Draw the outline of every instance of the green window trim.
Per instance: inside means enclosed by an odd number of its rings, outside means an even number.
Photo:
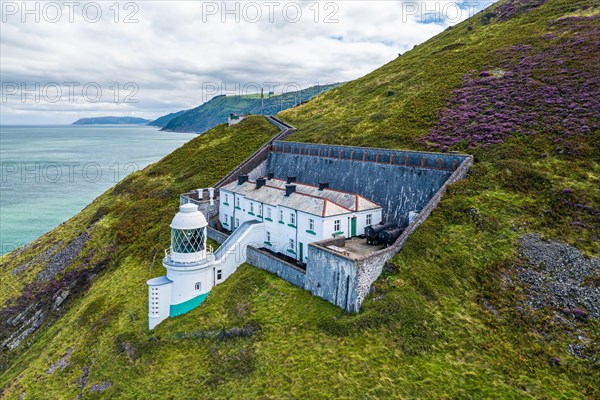
[[[280,224],[285,224],[285,222],[283,221],[279,221]]]
[[[306,230],[306,232],[312,235],[317,235],[316,232],[315,232],[311,230]]]
[[[271,218],[265,218],[266,221],[274,222],[273,221]]]
[[[264,241],[264,244],[270,246],[272,246],[272,243],[268,241]]]
[[[251,212],[248,212],[249,215],[255,216],[255,213]]]
[[[289,249],[286,251],[293,254],[297,254],[296,253],[294,250],[290,249]]]
[[[228,226],[230,225],[226,222],[222,222],[222,225],[227,226]]]
[[[237,206],[235,206],[235,209],[240,210],[241,210],[241,207]]]
[[[335,236],[338,235],[343,235],[344,233],[344,231],[337,231],[339,232],[335,232],[331,235]]]
[[[288,224],[288,226],[296,229],[298,227],[296,225],[292,224]]]
[[[263,216],[262,215],[258,215],[255,217],[259,218],[263,218]]]
[[[229,206],[230,204],[227,202],[223,202],[223,205]]]

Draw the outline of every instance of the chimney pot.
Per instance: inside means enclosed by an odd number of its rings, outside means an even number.
[[[258,178],[256,181],[256,189],[259,189],[266,184],[266,179],[262,178]]]
[[[319,189],[317,190],[322,191],[325,189],[329,188],[329,183],[325,182],[321,182],[320,184],[319,182]]]
[[[289,184],[295,182],[296,182],[296,177],[294,176],[288,176],[287,179],[287,184]]]
[[[267,172],[267,179],[270,180],[274,178],[274,174],[273,172],[269,172],[268,174]]]

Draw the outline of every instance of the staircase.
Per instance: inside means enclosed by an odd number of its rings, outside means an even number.
[[[264,240],[264,223],[255,220],[245,222],[238,227],[220,246],[214,254],[216,264],[219,264],[219,268],[222,272],[222,279],[229,277],[242,263],[246,262],[246,248],[249,246],[261,247]]]

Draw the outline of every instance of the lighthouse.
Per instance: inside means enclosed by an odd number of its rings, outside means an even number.
[[[207,244],[207,222],[205,217],[195,204],[182,204],[170,225],[171,231],[171,247],[165,251],[165,256],[162,263],[168,273],[164,276],[147,280],[149,291],[149,329],[154,329],[154,327],[165,319],[186,313],[202,303],[208,295],[215,283],[215,258]]]

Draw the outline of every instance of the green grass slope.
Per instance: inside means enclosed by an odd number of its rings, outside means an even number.
[[[224,283],[216,287],[202,306],[183,316],[163,322],[152,334],[146,330],[147,297],[145,279],[165,272],[151,260],[168,245],[168,223],[176,209],[178,193],[211,184],[275,133],[274,127],[257,117],[230,128],[218,126],[100,197],[82,213],[39,240],[23,252],[5,255],[0,273],[3,282],[0,300],[7,310],[39,288],[35,278],[43,266],[33,262],[19,274],[11,272],[58,243],[59,248],[89,228],[91,237],[77,261],[56,280],[64,279],[73,271],[100,268],[60,311],[15,352],[2,351],[3,398],[73,398],[80,394],[87,398],[541,398],[588,399],[600,397],[599,324],[595,319],[560,322],[551,308],[534,310],[525,305],[526,288],[516,282],[516,268],[525,265],[518,252],[517,238],[525,233],[538,232],[548,239],[563,240],[590,255],[598,255],[600,176],[596,130],[579,138],[585,151],[571,155],[556,151],[554,138],[541,129],[534,135],[514,134],[499,144],[471,149],[476,161],[467,179],[451,187],[431,217],[416,231],[392,262],[394,268],[380,276],[358,315],[347,315],[332,305],[264,271],[244,265]],[[479,16],[444,33],[367,76],[336,89],[281,116],[300,129],[290,140],[423,149],[421,141],[436,126],[438,113],[466,73],[491,67],[499,49],[524,42],[536,47],[537,38],[556,29],[547,23],[567,15],[595,15],[588,1],[551,0],[505,21],[482,21]],[[597,358],[576,358],[566,350],[579,334],[589,339],[588,351]],[[65,366],[48,373],[48,367],[65,357]],[[96,385],[105,383],[107,390],[94,393]]]

